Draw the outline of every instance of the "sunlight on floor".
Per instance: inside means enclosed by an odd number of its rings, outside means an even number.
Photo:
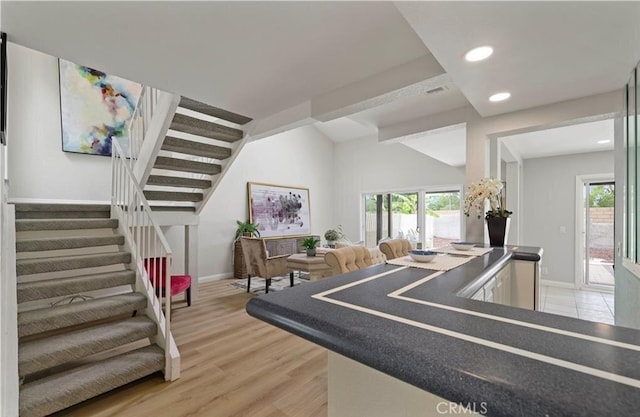
[[[591,284],[608,285],[614,285],[614,273],[612,264],[601,260],[596,259],[594,260],[590,260],[589,265],[589,280]]]

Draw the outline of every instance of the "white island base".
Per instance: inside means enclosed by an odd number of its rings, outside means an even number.
[[[487,413],[486,404],[479,401],[475,403],[461,404],[454,403],[425,391],[360,363],[333,352],[328,351],[328,417],[430,417],[443,416],[482,415]]]

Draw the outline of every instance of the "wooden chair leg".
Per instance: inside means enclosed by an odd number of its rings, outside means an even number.
[[[269,294],[269,288],[271,281],[271,279],[266,279],[265,284],[265,293]]]
[[[247,282],[247,293],[251,292],[250,291],[250,283],[251,277],[252,276],[248,275]]]
[[[294,272],[292,272],[294,271],[290,272],[290,287],[293,287],[294,285]]]
[[[186,298],[187,306],[191,306],[191,287],[188,287],[185,293]]]

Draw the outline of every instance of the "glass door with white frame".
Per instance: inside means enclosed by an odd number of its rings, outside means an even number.
[[[588,181],[584,183],[584,230],[584,252],[583,285],[590,287],[614,287],[614,233],[615,187],[614,182]]]

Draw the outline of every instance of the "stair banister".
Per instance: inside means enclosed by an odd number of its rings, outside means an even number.
[[[144,132],[145,122],[142,111],[142,103],[147,90],[145,86],[143,86],[137,101],[132,115],[128,125],[128,142],[130,162],[133,165],[137,159],[139,154],[139,150],[144,136]]]
[[[129,139],[132,149],[133,172],[139,184],[145,184],[150,174],[157,156],[159,152],[180,101],[180,96],[149,87],[144,88],[129,127]]]
[[[120,145],[114,140],[112,156],[112,215],[119,219],[126,243],[130,248],[132,256],[132,264],[137,276],[141,278],[136,284],[137,290],[146,294],[149,301],[148,312],[158,324],[162,338],[159,334],[157,342],[165,349],[165,379],[172,380],[179,378],[179,354],[171,333],[170,323],[171,305],[171,299],[170,295],[172,254],[170,247],[158,224],[154,219],[149,205],[137,181]],[[160,259],[165,258],[167,263],[158,265],[158,272],[155,276],[164,277],[164,290],[155,288],[145,267],[145,259]],[[164,315],[162,310],[164,300]]]

